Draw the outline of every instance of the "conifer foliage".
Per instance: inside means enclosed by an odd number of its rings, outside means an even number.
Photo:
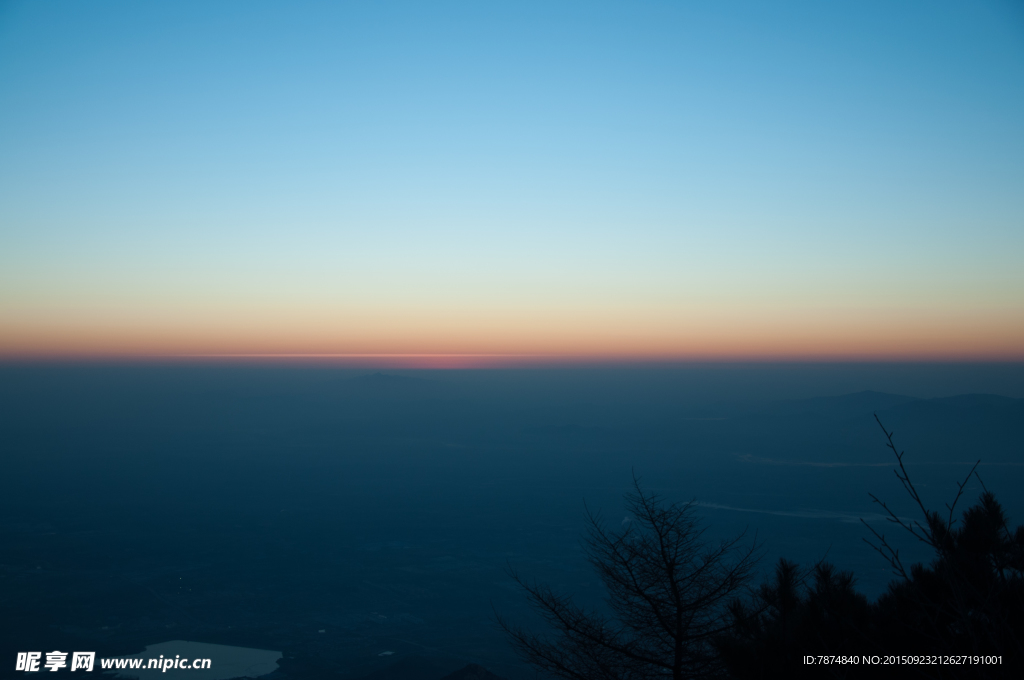
[[[750,599],[733,602],[733,629],[719,640],[719,650],[731,676],[738,678],[768,678],[774,670],[786,668],[806,677],[876,677],[882,671],[876,666],[808,666],[801,661],[805,655],[852,655],[962,657],[999,657],[996,664],[963,663],[918,665],[904,669],[908,675],[939,678],[1021,677],[1024,654],[1024,525],[1012,530],[1000,504],[978,476],[977,462],[959,487],[955,499],[941,512],[926,508],[904,465],[904,453],[896,449],[892,434],[878,421],[897,460],[896,475],[921,515],[916,520],[899,517],[884,501],[871,496],[886,513],[889,524],[930,547],[934,554],[930,564],[905,565],[894,542],[878,529],[868,526],[873,538],[867,541],[892,567],[896,577],[876,603],[871,603],[855,592],[853,576],[825,564],[815,566],[811,580],[793,564],[782,560],[773,578]],[[977,502],[957,516],[956,508],[972,475],[984,489]]]

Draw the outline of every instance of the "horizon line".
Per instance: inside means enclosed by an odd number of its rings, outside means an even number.
[[[496,353],[291,353],[228,353],[124,354],[102,353],[78,354],[0,354],[0,364],[52,363],[56,364],[79,363],[137,364],[152,363],[220,363],[299,364],[322,363],[341,367],[409,369],[424,368],[448,369],[525,368],[541,366],[600,366],[694,364],[1003,364],[1024,364],[1024,356],[960,355],[945,356],[925,355],[881,355],[861,354],[821,356],[775,355],[607,355]]]

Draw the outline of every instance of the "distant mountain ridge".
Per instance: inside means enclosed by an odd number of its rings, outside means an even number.
[[[723,406],[705,413],[721,416],[719,424],[712,418],[679,418],[679,428],[688,428],[688,441],[699,441],[706,449],[732,450],[767,458],[813,462],[883,463],[892,456],[885,447],[884,436],[873,416],[877,415],[887,430],[893,432],[898,447],[907,450],[909,462],[947,463],[982,460],[983,464],[1024,465],[1024,400],[990,394],[967,394],[938,398],[919,398],[873,391],[864,391],[845,395]]]
[[[777,416],[782,415],[805,415],[810,414],[827,417],[846,418],[883,410],[909,403],[923,401],[914,397],[867,390],[838,396],[819,397],[795,400],[776,401],[757,409],[760,414]]]
[[[980,460],[984,463],[1024,464],[1024,400],[988,394],[968,394],[951,397],[913,401],[877,411],[878,415],[887,429],[894,432],[898,445],[926,459],[966,461]],[[872,420],[868,428],[878,429]]]

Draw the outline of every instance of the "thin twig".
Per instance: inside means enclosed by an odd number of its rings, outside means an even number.
[[[974,465],[962,483],[958,483],[958,492],[951,505],[946,503],[946,506],[949,510],[949,518],[947,524],[947,531],[951,530],[954,522],[953,517],[954,509],[962,494],[964,489],[970,478],[974,473],[981,461],[980,458]]]

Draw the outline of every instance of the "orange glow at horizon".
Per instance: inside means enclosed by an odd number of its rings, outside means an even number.
[[[425,367],[500,366],[585,362],[824,360],[1024,360],[1024,321],[1016,315],[992,313],[929,313],[895,310],[792,310],[671,313],[664,311],[591,313],[577,312],[407,314],[361,313],[311,314],[283,313],[241,318],[172,318],[160,315],[137,319],[72,317],[9,321],[0,326],[0,359],[173,359],[271,361],[311,361],[338,364]]]

